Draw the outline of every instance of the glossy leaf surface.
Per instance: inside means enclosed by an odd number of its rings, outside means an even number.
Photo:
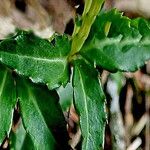
[[[91,66],[87,64],[82,60],[76,60],[74,63],[73,81],[74,95],[74,100],[75,106],[80,117],[80,122],[81,130],[83,138],[82,149],[85,150],[97,150],[101,148],[102,149],[104,141],[105,122],[106,117],[105,108],[105,97],[102,89],[98,79],[98,74],[96,70]]]
[[[16,93],[14,81],[12,77],[12,75],[10,71],[5,67],[1,65],[0,66],[0,145],[1,145],[4,139],[9,135],[11,128],[13,116],[14,109],[16,102],[16,97],[15,93]]]
[[[93,26],[89,37],[85,43],[81,51],[81,53],[84,57],[98,66],[110,71],[114,72],[119,70],[124,71],[134,71],[138,69],[149,59],[150,59],[150,26],[149,22],[143,19],[139,19],[131,20],[129,18],[125,17],[120,13],[116,10],[111,10],[113,11],[101,13],[97,18]]]
[[[68,149],[68,137],[66,129],[66,123],[61,109],[58,100],[58,96],[56,92],[54,91],[49,91],[46,87],[32,84],[32,83],[24,79],[18,78],[17,79],[17,88],[18,96],[21,112],[21,114],[24,126],[26,131],[30,136],[33,142],[36,149],[51,149],[51,150],[55,149],[59,149],[60,147],[65,150]]]
[[[69,79],[69,73],[67,61],[67,56],[70,50],[70,42],[66,36],[55,36],[55,37],[51,43],[48,41],[40,38],[34,35],[33,33],[24,31],[19,31],[16,35],[8,39],[4,40],[0,43],[0,61],[5,64],[14,69],[18,73],[22,75],[28,76],[33,82],[38,83],[43,83],[47,84],[50,89],[56,88],[62,84],[66,84]]]

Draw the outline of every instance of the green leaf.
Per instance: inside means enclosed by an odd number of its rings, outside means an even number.
[[[8,136],[10,132],[12,124],[13,115],[14,109],[16,102],[16,97],[15,93],[16,93],[14,81],[12,77],[12,75],[10,71],[6,68],[4,66],[0,65],[0,146],[7,135]]]
[[[61,86],[57,91],[59,95],[60,99],[60,103],[61,107],[63,110],[63,111],[67,111],[67,109],[71,106],[73,99],[73,88],[71,83],[69,83],[65,86],[67,87],[63,87]]]
[[[110,71],[114,72],[119,70],[122,71],[134,71],[140,68],[145,62],[146,61],[150,59],[150,23],[143,19],[138,19],[132,20],[124,16],[116,10],[111,10],[113,11],[107,12],[101,13],[101,14],[97,16],[96,20],[92,27],[89,37],[85,43],[81,51],[81,55],[98,66]],[[110,25],[109,27],[106,25]],[[108,33],[105,32],[107,31]]]
[[[16,35],[10,38],[5,40],[0,43],[0,61],[5,64],[14,69],[18,73],[22,75],[28,76],[33,82],[38,83],[43,83],[47,84],[50,89],[56,88],[57,87],[68,82],[69,78],[69,72],[67,60],[67,56],[70,50],[70,43],[69,39],[65,36],[55,36],[51,43],[48,41],[44,39],[42,39],[36,36],[32,33],[31,32],[19,31]]]
[[[95,150],[102,149],[104,142],[105,120],[106,122],[105,102],[105,97],[98,78],[98,72],[91,66],[80,59],[81,60],[76,60],[74,63],[73,81],[74,95],[74,100],[75,106],[80,117],[80,122],[81,130],[83,138],[82,149],[85,150]]]
[[[50,91],[44,86],[35,85],[32,83],[24,79],[18,78],[17,79],[17,88],[18,96],[21,112],[21,114],[24,126],[26,131],[29,135],[33,142],[36,149],[48,149],[52,150],[57,148],[58,150],[61,146],[61,150],[62,149],[68,150],[68,135],[66,129],[66,123],[61,109],[59,103],[59,99],[57,94],[56,91]]]
[[[26,132],[23,126],[22,121],[19,125],[19,127],[14,132],[12,131],[10,135],[10,149],[13,150],[33,150],[34,148],[33,143],[30,137]]]

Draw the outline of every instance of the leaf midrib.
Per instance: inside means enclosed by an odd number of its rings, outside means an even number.
[[[11,55],[19,58],[20,56],[20,58],[29,59],[33,59],[37,61],[37,60],[40,61],[54,62],[62,62],[62,63],[66,62],[66,58],[64,57],[60,58],[62,59],[56,58],[51,59],[53,58],[48,59],[46,58],[33,57],[25,55],[11,54],[13,53],[4,52],[0,52],[0,54]],[[0,60],[1,61],[2,61],[2,57]]]
[[[45,122],[45,120],[42,114],[39,110],[39,107],[37,103],[34,99],[36,99],[34,95],[32,93],[27,85],[25,83],[25,85],[27,89],[27,91],[29,95],[29,97],[31,97],[32,102],[39,114],[42,119],[41,119],[43,123],[48,130],[49,132],[49,134],[51,137],[51,139],[52,137],[55,143],[55,138],[54,140],[52,133],[51,134],[50,130]],[[35,140],[37,139],[35,138],[34,138]],[[31,133],[30,135],[32,136]],[[38,142],[37,141],[37,143],[38,143]]]
[[[7,72],[8,74],[7,69],[4,73],[2,81],[2,83],[0,83],[1,84],[0,93],[0,98],[3,91],[6,80],[7,76]]]
[[[79,69],[77,67],[77,69],[79,73],[81,86],[83,90],[83,95],[84,99],[83,97],[84,102],[85,106],[84,104],[85,108],[84,106],[86,114],[87,118],[86,116],[87,119],[86,119],[87,133],[86,131],[87,135],[86,138],[85,136],[86,140],[86,150],[88,149],[87,145],[88,147],[88,139],[90,135],[89,130],[89,120],[88,115],[87,102],[86,94],[84,93],[86,93],[84,88],[82,76]]]

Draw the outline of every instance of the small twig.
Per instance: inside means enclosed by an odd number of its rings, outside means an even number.
[[[135,139],[132,143],[127,149],[128,150],[137,150],[137,149],[142,143],[141,137],[140,139],[139,137]]]
[[[75,148],[79,142],[81,138],[81,132],[80,128],[78,128],[77,133],[73,136],[71,142],[70,140],[70,144],[73,150],[75,150]]]
[[[146,107],[146,112],[148,119],[148,121],[146,123],[145,136],[145,150],[150,150],[150,118],[149,120],[150,116],[150,112],[149,114],[150,106],[150,95],[148,95],[147,94],[145,103]]]
[[[125,108],[125,126],[126,138],[126,142],[128,146],[130,143],[130,138],[131,138],[129,133],[130,133],[131,128],[133,124],[133,116],[131,110],[133,93],[132,87],[129,85],[127,89],[127,94]]]
[[[141,131],[142,131],[144,127],[147,123],[149,119],[149,116],[146,114],[144,114],[135,126],[134,125],[132,130],[131,133],[133,136],[138,135],[139,135]]]
[[[119,106],[119,97],[117,83],[113,81],[109,80],[108,79],[107,88],[107,89],[109,93],[112,98],[110,112],[110,128],[112,135],[112,141],[113,149],[116,150],[125,150],[125,132],[123,122],[122,116]]]
[[[101,78],[101,82],[103,87],[106,82],[108,78],[108,76],[110,73],[109,72],[104,70],[102,73]]]

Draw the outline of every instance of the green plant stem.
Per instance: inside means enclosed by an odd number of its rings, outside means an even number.
[[[84,17],[89,11],[92,3],[92,0],[85,0],[85,4],[84,9],[82,16]]]
[[[81,18],[85,18],[84,17],[88,12],[90,9],[92,2],[92,0],[85,0],[84,10]],[[75,34],[76,35],[78,32],[80,28],[80,26],[76,23],[76,19],[75,21],[74,30],[72,36],[73,38]]]
[[[81,25],[80,29],[74,29],[77,30],[77,34],[76,32],[72,39],[72,44],[70,56],[71,57],[78,52],[79,52],[84,43],[88,36],[90,31],[90,29],[96,17],[99,12],[104,1],[105,0],[93,0],[91,4],[91,6],[89,1],[88,5],[87,3],[85,8],[84,11],[83,16],[81,17],[83,17],[81,21],[82,21],[82,25]],[[90,6],[90,8],[88,7]]]

